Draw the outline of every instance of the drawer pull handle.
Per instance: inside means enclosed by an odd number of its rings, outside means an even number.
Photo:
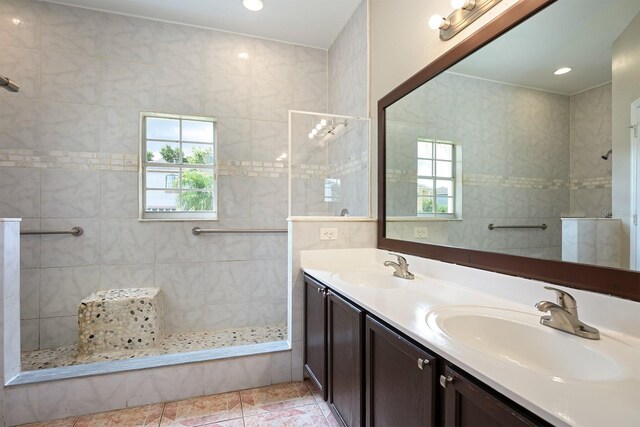
[[[424,370],[424,367],[429,364],[429,360],[424,359],[420,358],[418,358],[417,363],[418,367],[420,370]]]
[[[453,383],[454,379],[454,377],[452,376],[447,376],[441,375],[440,378],[440,385],[444,388],[446,388],[448,384],[449,384]]]

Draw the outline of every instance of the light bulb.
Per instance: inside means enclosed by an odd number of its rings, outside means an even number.
[[[315,127],[314,130],[313,128],[311,132],[314,136],[315,135],[319,132],[318,131]]]
[[[314,138],[314,134],[313,133],[309,133],[308,136],[309,139],[313,139]]]
[[[287,153],[282,153],[282,155],[280,156],[282,159],[286,159],[287,157]]]
[[[451,0],[451,7],[455,9],[471,10],[475,7],[476,3],[476,0]]]
[[[322,125],[321,124],[317,124],[315,127],[315,129],[319,130],[318,131],[322,129]]]
[[[555,75],[560,75],[565,74],[571,71],[572,69],[568,67],[564,67],[559,69],[554,72]]]
[[[243,0],[243,4],[246,9],[253,11],[260,11],[263,7],[263,1],[261,0]]]
[[[238,58],[245,60],[249,59],[249,54],[246,52],[241,52],[238,54]]]
[[[450,24],[448,20],[439,15],[434,15],[429,19],[428,24],[430,28],[435,30],[448,28]]]
[[[320,122],[321,126],[326,126],[327,122],[325,119],[322,119]]]

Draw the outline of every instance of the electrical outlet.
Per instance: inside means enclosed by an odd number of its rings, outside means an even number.
[[[424,238],[428,237],[428,227],[424,226],[426,227],[414,227],[414,237],[417,238]]]
[[[336,228],[321,228],[320,231],[320,240],[337,240],[338,238],[338,229]]]

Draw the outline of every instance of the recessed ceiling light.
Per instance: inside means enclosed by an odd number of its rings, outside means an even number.
[[[252,11],[260,11],[263,7],[263,0],[243,0],[243,3],[244,7]]]
[[[560,75],[565,74],[571,71],[573,69],[569,67],[564,67],[559,69],[554,72],[555,75]]]

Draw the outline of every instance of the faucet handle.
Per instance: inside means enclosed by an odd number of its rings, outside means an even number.
[[[408,264],[406,260],[403,256],[396,253],[389,252],[389,256],[390,255],[397,257],[398,263],[402,266],[408,266]]]
[[[553,287],[549,286],[545,286],[544,289],[555,291],[557,299],[557,304],[568,312],[577,317],[578,316],[577,309],[577,303],[572,295],[560,289]]]

